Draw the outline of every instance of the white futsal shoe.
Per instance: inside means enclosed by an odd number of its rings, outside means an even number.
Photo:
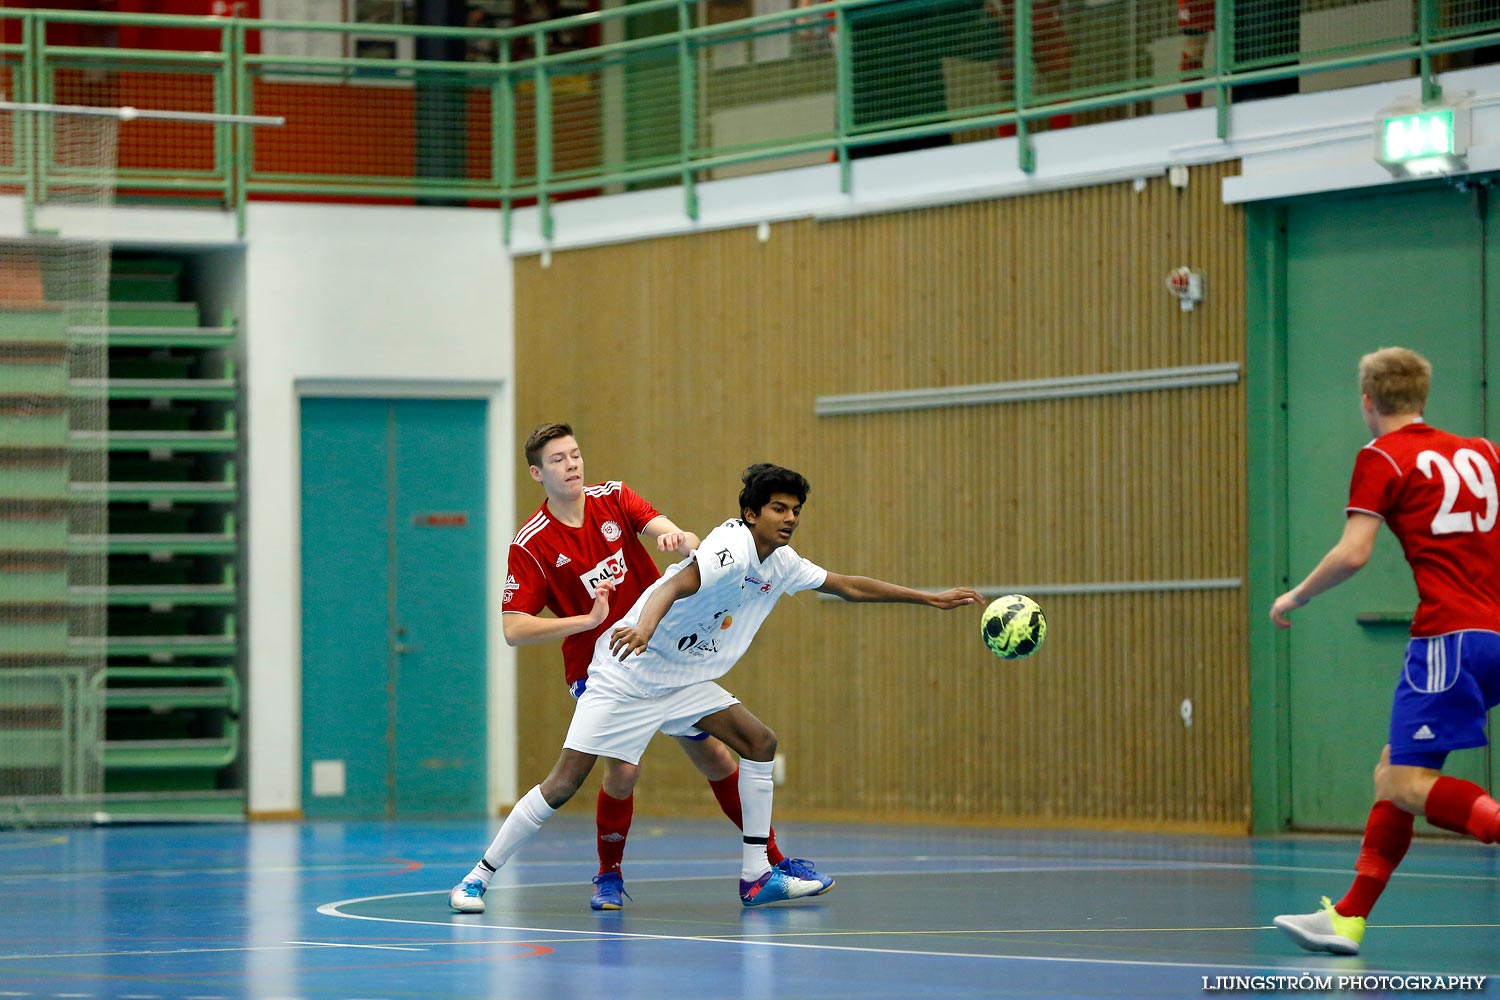
[[[461,913],[482,913],[486,910],[483,898],[487,887],[477,879],[478,878],[464,880],[450,891],[449,902],[451,909]]]

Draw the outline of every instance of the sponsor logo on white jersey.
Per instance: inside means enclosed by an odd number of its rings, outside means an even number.
[[[570,558],[560,552],[555,563],[555,568],[559,568],[571,562]]]
[[[1432,740],[1437,737],[1425,723],[1411,736],[1415,740]]]
[[[678,652],[689,656],[701,658],[718,652],[720,647],[717,639],[713,637],[703,638],[699,633],[695,632],[678,639],[676,645]]]
[[[676,642],[677,652],[696,657],[703,657],[717,653],[721,647],[715,632],[730,629],[733,619],[729,609],[725,609],[716,612],[709,621],[698,624],[692,633],[680,637]]]
[[[771,583],[767,581],[762,581],[752,574],[747,574],[744,579],[744,583],[757,589],[762,594],[768,593],[771,589]]]
[[[600,527],[601,533],[606,541],[613,542],[619,539],[622,535],[622,531],[619,525],[613,519],[603,523]]]
[[[627,565],[622,551],[616,550],[595,566],[580,575],[579,578],[591,598],[596,597],[598,584],[607,579],[612,581],[618,586],[627,576]]]

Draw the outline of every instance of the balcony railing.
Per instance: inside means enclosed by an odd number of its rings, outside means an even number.
[[[833,0],[760,16],[715,21],[718,5],[691,0],[649,0],[600,12],[504,30],[291,22],[0,9],[0,90],[8,100],[222,114],[285,116],[286,126],[270,130],[223,122],[136,120],[120,127],[117,197],[209,205],[241,213],[250,199],[360,200],[497,206],[541,205],[543,233],[550,236],[550,206],[555,200],[648,186],[680,185],[686,215],[696,217],[696,185],[707,179],[808,163],[838,161],[848,191],[853,157],[1013,134],[1020,168],[1035,169],[1034,135],[1040,131],[1180,109],[1193,97],[1217,110],[1219,135],[1227,135],[1234,103],[1259,96],[1397,78],[1420,77],[1424,99],[1436,96],[1436,72],[1487,58],[1500,42],[1500,6],[1488,0],[857,0]],[[21,112],[0,115],[0,187],[40,206],[70,175],[41,122],[28,127]]]

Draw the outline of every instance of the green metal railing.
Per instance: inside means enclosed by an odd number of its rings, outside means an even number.
[[[800,163],[837,161],[846,193],[853,184],[852,159],[881,152],[1014,134],[1017,165],[1034,171],[1038,131],[1180,108],[1185,94],[1202,94],[1217,110],[1219,136],[1228,135],[1234,102],[1283,81],[1377,67],[1385,77],[1418,77],[1424,101],[1438,97],[1436,73],[1469,51],[1500,45],[1500,8],[1487,1],[1195,0],[1194,31],[1211,35],[1202,68],[1182,68],[1178,5],[1170,0],[1127,0],[1095,5],[1039,0],[829,0],[811,7],[703,24],[698,0],[649,0],[591,14],[507,29],[316,23],[0,9],[0,83],[10,100],[235,115],[285,115],[285,127],[265,130],[226,122],[134,121],[121,126],[118,196],[212,204],[243,215],[248,199],[308,197],[496,206],[506,214],[527,203],[540,205],[543,235],[552,236],[552,205],[560,199],[649,186],[680,185],[685,215],[697,217],[697,185],[706,179]],[[0,129],[0,187],[24,193],[29,210],[70,179],[70,166],[52,145],[46,117],[14,112]],[[89,34],[114,33],[108,45]]]

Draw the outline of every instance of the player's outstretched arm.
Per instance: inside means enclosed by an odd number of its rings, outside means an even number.
[[[938,593],[930,593],[863,576],[849,576],[830,572],[822,586],[817,589],[821,592],[834,595],[851,602],[875,602],[920,604],[944,610],[982,602],[981,594],[970,588],[954,588]]]
[[[1375,515],[1354,511],[1348,515],[1342,537],[1300,584],[1278,597],[1271,608],[1270,617],[1278,627],[1289,628],[1291,624],[1288,613],[1305,605],[1313,598],[1352,577],[1369,561],[1382,520]]]
[[[644,526],[642,533],[656,542],[658,550],[664,552],[674,552],[681,556],[686,556],[699,547],[701,541],[696,534],[684,531],[664,515],[658,515]]]
[[[612,653],[623,661],[631,654],[645,649],[657,626],[675,601],[697,592],[702,583],[698,565],[695,560],[675,574],[665,578],[646,600],[637,623],[631,626],[619,625],[612,631],[610,646]]]

